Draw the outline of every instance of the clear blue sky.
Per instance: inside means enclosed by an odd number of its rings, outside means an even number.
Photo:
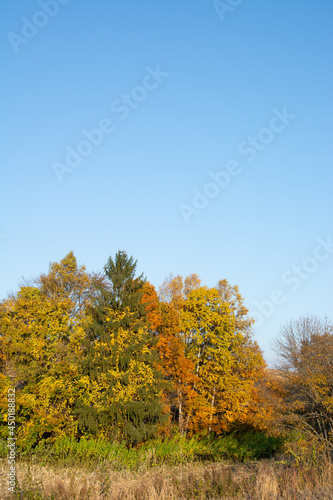
[[[2,149],[0,249],[1,253],[1,297],[16,289],[22,276],[28,278],[46,272],[50,261],[60,261],[71,249],[89,272],[101,270],[108,257],[121,248],[138,259],[138,267],[157,288],[168,274],[199,273],[205,285],[214,286],[221,277],[239,286],[245,302],[258,321],[254,334],[268,361],[274,359],[269,346],[284,321],[309,313],[332,316],[333,250],[326,238],[333,238],[332,163],[333,86],[332,41],[333,4],[330,0],[309,1],[299,0],[224,2],[228,10],[204,0],[155,1],[141,0],[55,1],[1,0],[1,43]],[[68,147],[82,151],[74,169],[65,161]],[[214,183],[209,172],[230,176],[228,185]],[[101,126],[105,129],[89,139],[83,134]],[[204,191],[212,198],[202,198]]]

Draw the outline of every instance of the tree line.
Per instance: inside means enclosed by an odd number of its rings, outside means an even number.
[[[2,425],[1,436],[6,439],[7,395],[9,387],[16,390],[17,445],[30,450],[42,440],[52,441],[65,435],[79,440],[88,438],[124,441],[132,446],[155,436],[170,436],[176,432],[188,436],[198,433],[211,433],[218,435],[240,428],[271,430],[283,425],[298,426],[330,447],[332,440],[333,392],[333,331],[331,322],[305,318],[285,326],[275,346],[280,362],[278,370],[269,370],[253,336],[253,324],[238,288],[221,279],[214,288],[203,287],[197,274],[184,277],[170,275],[157,292],[144,276],[136,274],[137,262],[124,251],[118,251],[114,258],[109,258],[101,274],[88,274],[71,252],[58,263],[50,263],[49,272],[22,284],[18,292],[2,301],[0,307],[0,377]]]

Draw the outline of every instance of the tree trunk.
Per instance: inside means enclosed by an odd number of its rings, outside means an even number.
[[[213,415],[214,411],[215,397],[215,393],[216,389],[214,386],[213,393],[211,404],[211,411],[209,427],[209,433],[211,432],[212,428]]]

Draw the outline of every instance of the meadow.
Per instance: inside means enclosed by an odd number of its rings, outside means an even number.
[[[250,431],[240,436],[235,434],[213,439],[205,436],[186,439],[179,436],[166,440],[152,440],[139,447],[129,448],[124,444],[89,440],[77,442],[65,437],[50,445],[44,443],[27,454],[22,453],[17,462],[17,486],[14,494],[6,493],[6,450],[3,442],[1,450],[1,500],[14,499],[41,500],[105,500],[238,499],[276,500],[281,499],[333,499],[333,467],[329,458],[323,454],[318,454],[315,446],[298,433],[293,432],[283,437],[267,436],[263,433]]]

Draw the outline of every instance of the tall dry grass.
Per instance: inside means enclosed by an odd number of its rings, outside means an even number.
[[[107,466],[98,466],[96,470],[88,471],[78,467],[64,467],[32,465],[20,462],[17,466],[18,486],[16,496],[8,495],[5,475],[7,471],[4,462],[1,471],[1,500],[6,500],[10,498],[29,500],[148,500],[219,499],[292,500],[298,499],[303,500],[313,499],[324,500],[333,499],[333,465],[327,462],[311,466],[281,463],[268,460],[264,462],[233,465],[220,463],[211,464],[193,464],[174,466],[163,466],[136,472],[123,470],[118,472]]]

